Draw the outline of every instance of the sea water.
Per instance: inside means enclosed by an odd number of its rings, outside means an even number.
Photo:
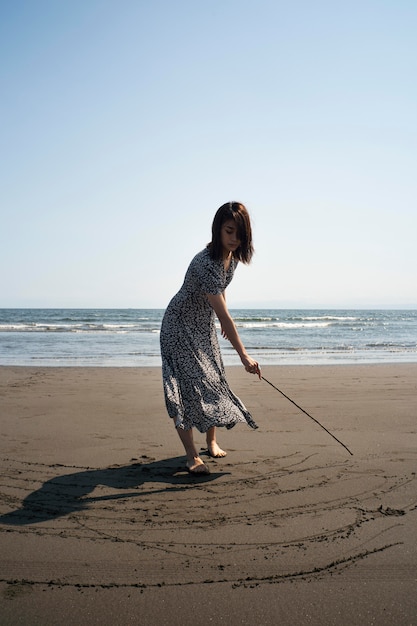
[[[236,309],[231,311],[242,340],[250,355],[262,365],[283,364],[321,364],[417,362],[417,310],[326,310]],[[0,309],[0,365],[71,366],[160,366],[159,332],[164,311],[160,309]],[[230,344],[218,335],[225,365],[236,365],[241,362]]]

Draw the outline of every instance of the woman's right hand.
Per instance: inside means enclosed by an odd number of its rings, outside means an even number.
[[[260,380],[262,378],[261,371],[260,367],[258,362],[248,356],[245,356],[240,358],[244,367],[247,372],[253,374],[257,374]]]

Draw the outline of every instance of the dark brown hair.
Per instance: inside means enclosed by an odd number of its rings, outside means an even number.
[[[223,250],[221,242],[221,230],[224,223],[229,220],[233,220],[237,226],[238,236],[240,240],[240,245],[233,254],[236,259],[245,264],[249,264],[253,255],[254,251],[252,243],[252,232],[249,214],[246,208],[243,204],[236,202],[228,202],[221,206],[216,213],[212,225],[212,240],[207,246],[210,252],[210,256],[215,260],[221,260],[223,257]]]

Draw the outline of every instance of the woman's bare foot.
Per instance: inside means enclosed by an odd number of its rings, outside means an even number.
[[[208,450],[210,456],[216,458],[220,458],[225,457],[227,453],[219,447],[217,443],[216,436],[216,427],[213,427],[208,430],[206,435],[206,439]]]
[[[186,465],[187,470],[192,474],[205,475],[210,473],[208,466],[204,464],[204,463],[199,456],[194,443],[193,434],[193,429],[185,430],[178,428],[177,429],[178,434],[184,446],[187,458]]]
[[[207,444],[208,446],[208,451],[210,456],[214,458],[222,458],[226,456],[227,452],[220,448],[216,441]]]
[[[186,466],[189,472],[193,474],[207,475],[211,472],[208,467],[202,460],[198,455],[191,460],[187,459]]]

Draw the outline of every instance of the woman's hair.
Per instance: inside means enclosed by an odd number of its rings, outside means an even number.
[[[223,250],[221,240],[221,230],[223,225],[226,221],[233,220],[237,227],[238,236],[240,240],[240,245],[233,254],[235,258],[245,264],[249,264],[253,255],[254,251],[252,243],[252,232],[249,214],[246,208],[243,204],[236,202],[228,202],[221,206],[216,213],[212,225],[212,240],[207,246],[210,252],[211,259],[220,260],[223,258]]]

